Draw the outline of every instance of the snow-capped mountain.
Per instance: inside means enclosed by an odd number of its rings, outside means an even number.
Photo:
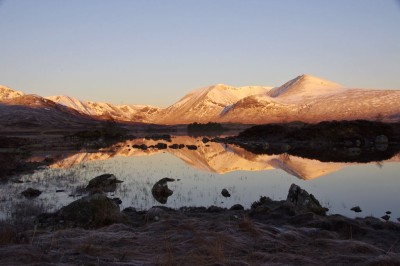
[[[197,122],[205,123],[212,121],[218,121],[220,114],[228,111],[231,105],[235,104],[239,100],[251,95],[264,94],[271,90],[272,87],[253,86],[243,87],[238,87],[238,88],[222,84],[218,84],[213,86],[201,88],[189,93],[176,103],[161,111],[159,115],[155,118],[154,122],[165,124],[181,124]]]
[[[0,85],[0,102],[7,103],[8,106],[15,104],[20,106],[25,105],[30,107],[53,104],[52,108],[69,114],[87,117],[97,120],[111,119],[122,122],[135,122],[172,125],[173,124],[205,123],[210,122],[253,124],[297,121],[310,122],[317,122],[327,120],[379,119],[385,121],[400,121],[400,90],[378,90],[347,88],[336,83],[308,75],[301,75],[278,87],[249,86],[245,87],[235,87],[219,84],[194,90],[172,105],[164,109],[157,107],[145,105],[114,105],[109,103],[82,101],[66,96],[53,96],[45,98],[38,96],[27,95]]]
[[[379,119],[394,119],[400,115],[400,90],[382,90],[352,89],[343,87],[335,83],[307,75],[302,75],[279,87],[273,89],[264,95],[250,96],[243,99],[234,104],[226,113],[220,115],[220,122],[253,123],[257,124],[264,123],[288,122],[292,121],[315,122],[327,120]]]
[[[79,100],[68,96],[51,96],[46,98],[55,102],[59,104],[76,110],[81,113],[97,118],[106,119],[112,119],[117,121],[132,122],[151,122],[149,118],[155,115],[160,111],[160,108],[148,105],[115,105],[108,103],[87,101],[85,102]]]

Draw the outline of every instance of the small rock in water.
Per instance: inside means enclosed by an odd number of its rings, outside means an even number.
[[[57,191],[56,189],[56,193],[62,192],[66,191],[62,189],[58,189]]]
[[[386,211],[386,214],[389,215],[393,212],[390,211]]]
[[[382,216],[381,218],[386,221],[388,221],[390,218],[390,216],[386,214],[387,215]]]
[[[362,212],[361,208],[358,206],[356,206],[350,209],[351,210],[357,213]]]
[[[168,197],[172,195],[173,193],[173,191],[168,188],[168,182],[174,182],[175,180],[171,178],[166,177],[159,180],[159,181],[154,184],[151,191],[153,196],[158,202],[163,204],[167,203]]]
[[[228,191],[228,190],[224,188],[224,190],[223,188],[221,192],[222,196],[226,197],[230,197],[231,195]]]
[[[31,188],[29,188],[27,189],[21,193],[21,194],[27,198],[31,198],[38,197],[42,192],[39,190]]]

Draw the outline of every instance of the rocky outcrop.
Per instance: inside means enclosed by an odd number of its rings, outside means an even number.
[[[326,213],[327,209],[321,206],[318,200],[311,194],[310,194],[306,191],[295,184],[292,184],[289,190],[289,192],[286,201],[289,202],[293,203],[296,208],[301,210],[304,211],[309,211],[318,214],[322,215],[326,215]]]
[[[318,215],[325,216],[328,209],[321,206],[318,200],[314,196],[298,186],[294,184],[292,184],[289,190],[286,200],[276,201],[264,196],[259,198],[261,199],[255,202],[251,205],[251,209],[250,214],[254,215],[261,214],[267,214],[271,217],[281,218],[288,216],[293,216],[306,213],[312,213]]]

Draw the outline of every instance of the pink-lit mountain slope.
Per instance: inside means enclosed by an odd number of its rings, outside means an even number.
[[[167,108],[162,110],[154,120],[154,122],[162,124],[181,124],[197,122],[205,123],[211,121],[218,121],[222,113],[227,112],[231,106],[240,100],[251,95],[264,94],[271,90],[272,87],[251,86],[245,87],[234,87],[221,84],[216,85],[195,90],[189,93],[177,102]]]
[[[309,75],[301,75],[278,87],[249,86],[245,87],[234,87],[220,84],[195,90],[187,94],[181,99],[167,108],[162,108],[146,105],[115,105],[108,103],[82,101],[66,96],[53,96],[45,98],[38,96],[27,95],[0,85],[0,102],[7,103],[6,107],[11,106],[13,101],[18,102],[19,107],[25,105],[31,108],[38,101],[52,106],[52,108],[66,113],[96,119],[110,119],[122,122],[135,122],[172,125],[180,124],[216,122],[227,123],[255,124],[298,121],[309,122],[315,122],[331,120],[352,120],[359,119],[393,121],[400,121],[400,90],[390,90],[350,88]],[[30,98],[37,97],[36,101]],[[7,115],[3,113],[3,118]]]
[[[389,120],[398,120],[400,112],[400,90],[377,90],[345,88],[335,83],[307,75],[302,75],[278,87],[263,95],[250,96],[243,99],[234,104],[228,111],[220,116],[219,121],[224,122],[249,123],[265,123],[297,121],[312,122],[316,122],[328,120],[380,119]]]

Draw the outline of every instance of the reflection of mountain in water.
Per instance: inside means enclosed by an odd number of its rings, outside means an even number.
[[[314,159],[310,159],[283,154],[278,155],[254,154],[240,147],[219,143],[212,142],[204,143],[199,140],[186,136],[180,136],[172,139],[172,142],[166,144],[170,145],[174,143],[188,145],[196,145],[198,150],[189,150],[188,148],[176,149],[168,148],[163,150],[152,148],[145,150],[132,148],[133,145],[139,145],[144,143],[148,146],[154,145],[161,141],[156,141],[141,139],[136,139],[123,142],[93,153],[85,152],[55,154],[51,156],[55,161],[50,167],[57,168],[65,168],[90,161],[105,160],[118,156],[130,157],[133,156],[147,156],[161,153],[166,151],[171,154],[179,158],[196,169],[222,174],[234,171],[256,171],[276,169],[281,169],[288,173],[301,179],[308,180],[320,177],[339,170],[355,163],[342,163],[322,162]],[[399,155],[388,161],[400,161]],[[33,158],[30,160],[40,160],[40,158]]]

